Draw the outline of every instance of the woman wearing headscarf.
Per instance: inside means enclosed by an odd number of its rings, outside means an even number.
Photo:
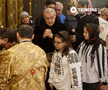
[[[108,80],[107,73],[107,54],[105,46],[105,41],[104,41],[101,39],[100,39],[99,35],[100,31],[98,27],[98,25],[91,23],[89,23],[85,25],[84,28],[84,32],[83,34],[85,39],[79,46],[77,50],[79,58],[81,59],[83,74],[83,90],[96,90],[97,86],[98,86],[99,82],[103,83],[103,85],[104,85],[108,84],[106,82],[108,81],[107,78]]]

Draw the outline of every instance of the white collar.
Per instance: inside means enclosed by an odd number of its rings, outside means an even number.
[[[86,16],[86,12],[85,14],[81,16],[79,13],[80,20],[81,19]]]

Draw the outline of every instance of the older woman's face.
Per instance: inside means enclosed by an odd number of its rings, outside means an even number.
[[[103,12],[98,16],[104,19],[105,20],[107,20],[108,16],[106,16]]]
[[[31,23],[29,21],[29,17],[25,15],[25,16],[22,17],[22,23],[27,24]]]

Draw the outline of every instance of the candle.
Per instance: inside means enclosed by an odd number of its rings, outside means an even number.
[[[31,17],[31,2],[29,2],[29,14]]]

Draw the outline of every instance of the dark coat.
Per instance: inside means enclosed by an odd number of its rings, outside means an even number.
[[[35,29],[35,21],[30,20],[30,23],[28,25],[32,26],[33,29]],[[18,26],[25,24],[21,22]]]
[[[70,32],[70,30],[75,29],[76,29],[77,25],[77,23],[76,18],[72,15],[67,15],[65,19],[65,22],[64,23],[67,27],[68,32]]]
[[[79,15],[76,15],[75,17],[77,21],[76,35],[76,42],[77,43],[73,44],[73,48],[76,50],[80,43],[85,40],[83,35],[84,31],[83,32],[84,28],[84,25],[87,23],[93,23],[93,18],[87,14],[83,17],[81,19]]]
[[[41,18],[40,22],[39,23],[35,28],[34,35],[35,33],[35,36],[33,40],[33,43],[41,47],[46,53],[51,52],[55,51],[54,50],[53,39],[51,39],[48,37],[44,39],[43,36],[45,29],[51,29],[51,30],[53,34],[54,37],[54,33],[55,34],[62,30],[67,30],[67,27],[63,24],[58,22],[60,21],[56,18],[54,25],[50,27],[50,26],[47,25],[44,19],[45,18]]]

